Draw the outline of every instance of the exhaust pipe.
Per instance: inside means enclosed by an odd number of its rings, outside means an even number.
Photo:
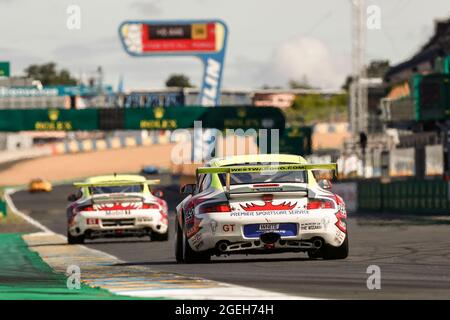
[[[320,239],[316,239],[313,241],[313,245],[315,249],[320,249],[322,247],[323,243],[324,242]]]
[[[228,243],[226,241],[222,241],[220,242],[216,245],[216,246],[219,252],[224,252],[226,251],[228,247]]]

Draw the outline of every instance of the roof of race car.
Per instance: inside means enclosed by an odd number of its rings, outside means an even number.
[[[206,164],[212,167],[219,167],[240,164],[270,163],[286,163],[301,164],[305,164],[308,162],[302,157],[297,155],[281,154],[255,154],[251,155],[244,155],[232,156],[221,158],[215,158],[210,161]]]

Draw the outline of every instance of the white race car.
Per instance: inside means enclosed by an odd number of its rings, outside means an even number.
[[[225,255],[237,253],[252,254],[284,252],[307,252],[310,258],[343,259],[348,256],[348,241],[345,204],[342,198],[330,191],[331,184],[325,180],[317,182],[314,175],[315,171],[337,170],[336,164],[324,164],[316,165],[308,164],[301,156],[267,154],[269,155],[245,155],[211,160],[205,167],[197,169],[196,184],[184,185],[180,191],[188,196],[177,206],[176,233],[176,259],[178,263],[208,262],[212,255]]]
[[[67,209],[67,236],[69,245],[83,243],[85,239],[113,237],[150,236],[152,240],[161,241],[168,241],[168,207],[166,201],[162,199],[162,192],[151,192],[150,185],[157,184],[160,180],[146,180],[143,176],[133,175],[114,175],[88,178],[85,182],[75,183],[74,185],[79,188],[78,192],[69,196],[68,200],[72,202]]]

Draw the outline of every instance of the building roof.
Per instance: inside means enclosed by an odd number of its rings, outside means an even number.
[[[435,20],[435,34],[421,47],[420,51],[413,55],[410,59],[391,67],[384,77],[388,79],[402,72],[413,68],[423,63],[427,62],[434,63],[434,60],[440,56],[445,56],[450,54],[450,18],[440,20]]]

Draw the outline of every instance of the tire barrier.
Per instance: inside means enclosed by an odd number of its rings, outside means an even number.
[[[157,132],[150,134],[150,136],[143,138],[139,136],[133,137],[114,137],[103,139],[70,140],[63,142],[57,143],[53,145],[53,155],[72,153],[76,153],[96,151],[101,151],[111,149],[115,149],[128,148],[140,146],[146,146],[158,144],[165,144],[169,143],[169,137],[166,135],[161,135]]]

